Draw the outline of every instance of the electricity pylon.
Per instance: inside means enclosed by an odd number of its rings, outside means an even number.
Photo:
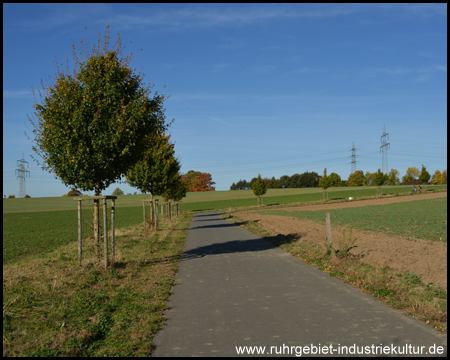
[[[386,138],[386,137],[389,138],[389,134],[385,132],[385,124],[383,134],[381,137],[381,141],[382,145],[380,148],[380,152],[382,152],[382,171],[384,174],[388,174],[388,161],[387,154],[388,146],[390,150],[390,143],[387,143]]]
[[[15,171],[16,174],[19,179],[19,198],[24,198],[26,194],[25,185],[25,180],[27,173],[29,176],[30,172],[27,170],[25,170],[25,162],[27,165],[27,167],[29,167],[28,163],[24,159],[24,153],[22,153],[22,159],[17,161],[18,170],[17,168]]]
[[[351,149],[352,153],[352,154],[351,158],[352,157],[351,165],[352,165],[351,169],[351,173],[352,175],[355,171],[356,173],[356,154],[355,152],[356,150],[354,146],[354,141],[353,144],[353,148]]]

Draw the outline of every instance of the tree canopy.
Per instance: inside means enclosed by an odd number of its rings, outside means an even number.
[[[430,175],[426,170],[426,169],[424,165],[422,165],[422,169],[420,174],[419,176],[419,180],[423,183],[427,183],[430,179],[431,176]]]
[[[35,102],[33,115],[38,119],[28,118],[33,126],[34,140],[36,144],[33,149],[42,159],[42,168],[54,174],[67,186],[72,185],[86,191],[95,190],[96,195],[122,177],[140,158],[150,138],[162,133],[167,129],[163,105],[165,97],[156,93],[151,96],[151,86],[143,87],[143,75],[134,73],[130,66],[131,53],[127,58],[122,57],[120,33],[115,47],[109,48],[109,27],[107,27],[104,44],[100,39],[83,61],[79,59],[74,44],[72,48],[75,64],[74,72],[71,76],[67,67],[65,72],[56,64],[57,73],[54,79],[50,77],[48,85],[41,82],[40,103]]]
[[[420,171],[415,167],[408,167],[405,176],[402,177],[402,182],[403,184],[407,184],[415,180],[420,176]]]
[[[364,174],[362,170],[358,170],[351,174],[350,174],[347,182],[348,186],[362,186],[364,182]]]
[[[262,179],[260,174],[258,174],[257,180],[253,183],[252,188],[254,195],[258,197],[258,205],[260,205],[260,200],[261,196],[265,194],[267,191],[267,187],[265,181]]]
[[[147,144],[144,154],[139,161],[130,168],[126,175],[128,184],[138,189],[143,193],[149,193],[153,195],[162,195],[176,184],[181,184],[179,181],[179,171],[181,167],[179,160],[175,156],[174,146],[170,141],[170,135],[168,136],[161,134]]]
[[[385,184],[389,176],[383,173],[382,173],[380,169],[378,169],[377,173],[374,173],[374,182],[377,186],[381,186]]]
[[[388,175],[387,184],[390,185],[396,185],[400,182],[399,177],[400,174],[399,171],[395,169],[391,169],[391,170]]]
[[[181,179],[185,186],[188,192],[207,191],[215,191],[215,186],[214,188],[215,183],[212,179],[212,175],[209,173],[204,173],[197,171],[191,170],[181,176]]]
[[[323,176],[320,180],[319,185],[325,190],[329,187],[331,186],[331,181],[329,177],[328,175],[327,177],[327,170],[325,167]]]

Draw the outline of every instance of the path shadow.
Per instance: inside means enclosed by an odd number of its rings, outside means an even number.
[[[225,223],[218,224],[212,225],[206,225],[194,226],[189,229],[191,230],[198,229],[217,228],[226,228],[239,227],[239,225],[234,223],[227,222]]]
[[[182,254],[180,261],[184,261],[199,258],[210,255],[228,254],[235,253],[253,252],[270,250],[274,248],[274,246],[264,239],[256,238],[257,239],[241,240],[235,240],[222,243],[217,243],[209,245],[201,246],[187,251]]]

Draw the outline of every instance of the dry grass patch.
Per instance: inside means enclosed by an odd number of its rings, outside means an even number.
[[[85,263],[82,267],[77,266],[77,244],[74,242],[37,258],[3,266],[3,356],[148,356],[152,350],[152,339],[164,322],[163,312],[166,308],[170,290],[174,283],[179,260],[192,214],[183,214],[179,219],[161,224],[162,231],[144,233],[141,226],[116,230],[116,263],[110,267]]]

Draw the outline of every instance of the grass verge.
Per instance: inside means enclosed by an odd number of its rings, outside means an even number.
[[[175,276],[192,214],[185,213],[171,223],[165,221],[158,232],[143,232],[142,226],[132,226],[116,231],[116,262],[114,267],[91,266],[77,267],[77,243],[73,242],[55,249],[44,257],[30,258],[16,263],[3,265],[3,356],[147,356],[152,352],[152,338],[164,324],[163,312],[166,308],[171,287],[175,284]]]
[[[407,271],[403,274],[390,273],[386,268],[376,268],[368,264],[363,263],[359,258],[349,254],[345,256],[337,256],[343,249],[335,249],[327,253],[316,246],[289,236],[278,235],[274,236],[255,222],[249,222],[236,217],[228,218],[228,214],[222,214],[224,218],[237,224],[302,260],[306,263],[317,267],[331,276],[338,278],[346,283],[354,286],[371,295],[395,309],[399,309],[404,313],[431,326],[441,333],[447,333],[447,293],[439,287],[435,287],[431,284],[426,284],[422,282],[420,275],[414,274]]]

